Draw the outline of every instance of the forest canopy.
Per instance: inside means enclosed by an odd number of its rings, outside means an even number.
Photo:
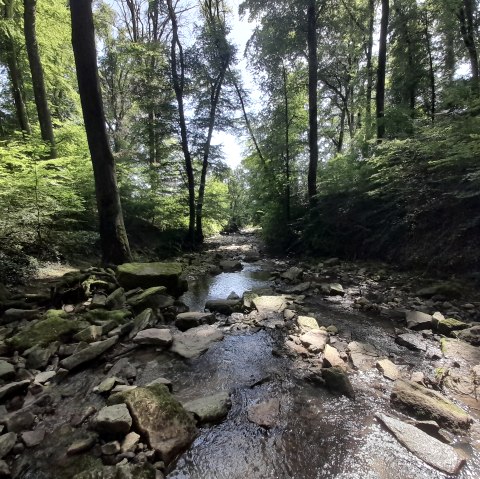
[[[259,225],[271,251],[377,259],[438,270],[478,271],[480,220],[479,109],[479,3],[475,0],[242,0],[102,0],[98,1],[0,0],[0,281],[16,281],[33,272],[36,260],[71,260],[102,255],[104,261],[118,263],[130,258],[164,258],[183,249],[199,248],[206,236],[248,225]],[[214,139],[222,131],[243,140],[244,158],[238,168],[228,167],[228,155]],[[249,22],[253,32],[244,50],[235,44],[231,32]],[[109,251],[119,230],[125,248]],[[106,130],[102,147],[94,146],[100,130]],[[109,166],[109,181],[100,179],[105,166]],[[88,118],[88,111],[95,101],[98,113]],[[80,28],[84,23],[93,14],[91,28]],[[91,53],[84,48],[91,33]]]

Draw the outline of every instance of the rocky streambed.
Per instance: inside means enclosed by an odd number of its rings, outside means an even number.
[[[344,263],[335,258],[300,262],[265,258],[255,235],[236,235],[215,239],[203,254],[188,255],[166,264],[128,264],[113,270],[94,268],[69,273],[58,281],[16,291],[0,290],[0,477],[31,478],[291,478],[477,478],[480,474],[480,363],[479,334],[480,304],[473,285],[457,281],[433,281],[408,273],[400,273],[378,264]]]

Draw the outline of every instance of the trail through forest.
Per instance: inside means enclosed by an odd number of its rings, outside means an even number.
[[[434,282],[378,264],[344,263],[333,257],[321,263],[265,257],[258,236],[248,233],[212,238],[202,254],[186,254],[169,264],[170,275],[156,276],[156,287],[146,281],[145,270],[137,278],[144,288],[134,287],[135,273],[121,265],[116,272],[97,268],[66,273],[49,293],[53,280],[42,280],[3,299],[0,333],[1,475],[22,478],[215,478],[444,478],[448,477],[477,478],[480,472],[479,381],[478,318],[480,305],[467,282]]]

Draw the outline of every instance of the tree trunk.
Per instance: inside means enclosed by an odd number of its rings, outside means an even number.
[[[85,126],[93,166],[99,221],[103,263],[108,264],[120,264],[130,260],[131,256],[123,219],[122,211],[116,176],[114,159],[108,142],[97,65],[93,18],[91,6],[91,0],[70,0],[72,27],[72,43],[75,60],[79,90]]]
[[[290,126],[288,92],[288,85],[287,83],[288,79],[286,69],[284,65],[283,65],[282,71],[284,92],[283,90],[284,99],[285,131],[285,193],[284,191],[285,199],[285,213],[286,221],[289,222],[291,216],[290,193],[291,188],[290,187],[290,143],[289,139],[290,135]]]
[[[389,17],[389,0],[382,0],[382,10],[381,25],[379,41],[379,49],[377,74],[376,97],[377,136],[377,141],[381,142],[385,135],[385,123],[384,119],[385,99],[385,82],[386,70],[387,48],[387,40]]]
[[[184,156],[188,187],[189,205],[189,226],[188,231],[187,242],[193,247],[195,240],[195,189],[193,169],[191,154],[189,148],[184,103],[183,99],[185,67],[184,60],[183,49],[178,36],[178,26],[177,19],[172,0],[167,0],[167,6],[172,27],[171,50],[171,69],[173,85],[176,97],[179,114],[179,121],[181,140],[181,145]],[[177,57],[177,47],[178,49],[178,60]]]
[[[31,130],[26,108],[23,89],[23,84],[21,72],[18,63],[18,57],[16,44],[11,32],[5,32],[6,52],[6,58],[7,68],[11,83],[12,92],[18,124],[21,130],[30,135]],[[7,20],[13,20],[13,0],[7,0],[4,5],[4,18]]]
[[[40,59],[39,50],[36,35],[36,8],[37,0],[24,0],[24,30],[26,45],[32,80],[33,89],[35,101],[40,127],[42,139],[50,144],[50,158],[56,158],[57,154],[50,112],[48,104],[43,71]]]
[[[435,121],[436,105],[436,89],[435,72],[434,67],[432,50],[431,35],[429,30],[430,24],[427,11],[425,13],[425,36],[426,46],[429,64],[429,71],[430,93],[430,114],[432,123],[436,122]]]
[[[366,51],[366,58],[367,62],[366,66],[367,72],[366,100],[365,123],[365,139],[368,143],[372,136],[372,120],[371,107],[373,83],[373,68],[372,64],[373,46],[374,23],[375,15],[375,0],[369,0],[368,12],[369,14],[368,41]]]
[[[478,86],[479,78],[479,66],[478,57],[475,39],[474,12],[475,6],[473,0],[463,0],[463,4],[460,8],[458,16],[460,21],[460,29],[464,43],[467,49],[470,62],[472,79],[477,87]]]
[[[318,95],[317,91],[318,81],[317,35],[317,23],[316,0],[309,0],[307,10],[307,36],[308,58],[308,86],[309,108],[309,159],[308,182],[308,196],[310,204],[314,205],[316,201],[317,187],[318,151]]]

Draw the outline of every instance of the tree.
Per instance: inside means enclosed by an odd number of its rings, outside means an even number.
[[[72,40],[81,102],[85,126],[92,162],[94,173],[103,262],[107,264],[120,264],[131,259],[131,255],[128,240],[125,229],[116,176],[114,159],[109,144],[106,130],[103,106],[97,67],[95,39],[91,0],[71,0]]]
[[[57,155],[53,130],[50,112],[47,100],[43,69],[41,62],[36,34],[36,8],[37,0],[24,0],[24,29],[26,45],[32,80],[32,84],[42,139],[50,144],[50,157],[54,159]]]
[[[386,72],[387,50],[387,41],[389,18],[389,9],[390,5],[389,0],[382,0],[381,4],[382,6],[381,27],[380,31],[377,75],[376,96],[377,137],[377,141],[381,141],[385,135],[385,82]]]

